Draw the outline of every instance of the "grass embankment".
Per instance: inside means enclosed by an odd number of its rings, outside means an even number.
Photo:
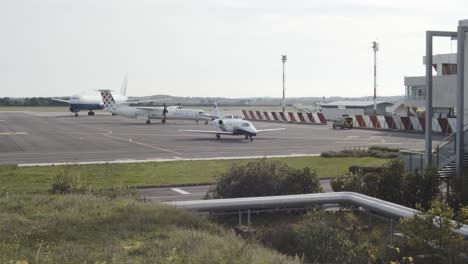
[[[63,166],[19,167],[11,165],[0,166],[0,189],[9,192],[20,192],[43,191],[47,190],[53,177],[64,172],[70,172],[79,176],[82,183],[98,188],[104,188],[117,185],[133,186],[137,187],[207,183],[214,183],[217,175],[221,174],[234,162],[246,163],[250,160],[208,160],[204,161],[186,161],[116,164],[84,165]],[[322,178],[335,176],[346,173],[350,165],[379,165],[384,163],[388,160],[370,157],[358,158],[334,158],[312,157],[293,157],[289,158],[275,158],[294,168],[300,168],[309,167],[316,170],[318,176]]]
[[[263,248],[255,242],[242,240],[226,230],[202,217],[193,215],[184,211],[152,203],[143,203],[127,198],[111,199],[89,195],[15,195],[0,198],[0,263],[53,263],[226,263],[298,263],[270,250]]]

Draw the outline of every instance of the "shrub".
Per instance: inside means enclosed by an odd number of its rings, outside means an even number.
[[[307,168],[301,170],[291,168],[285,164],[274,160],[261,159],[249,162],[246,164],[235,163],[226,171],[220,175],[214,188],[207,193],[207,198],[225,198],[248,197],[294,194],[317,192],[321,192],[322,190],[316,173]]]
[[[55,194],[64,194],[81,193],[86,192],[86,188],[81,184],[81,181],[79,175],[72,174],[69,170],[65,170],[54,177],[51,182],[50,193]]]
[[[405,232],[404,242],[408,246],[410,251],[415,252],[415,254],[423,254],[426,256],[425,261],[428,263],[466,263],[466,258],[460,253],[465,252],[465,257],[468,250],[467,245],[464,241],[463,236],[452,232],[461,227],[463,222],[468,223],[468,207],[463,208],[457,213],[445,202],[439,197],[431,202],[428,211],[420,207],[421,211],[416,214],[411,218],[406,218],[401,220],[404,234]]]
[[[318,179],[316,172],[311,170],[310,168],[305,168],[301,170],[299,169],[294,169],[290,168],[287,172],[286,176],[282,178],[279,185],[279,189],[276,193],[282,195],[308,193],[321,192],[322,188]]]
[[[399,157],[399,150],[397,149],[385,147],[377,146],[373,146],[366,150],[359,150],[361,149],[353,150],[346,150],[346,149],[338,152],[332,151],[324,152],[320,155],[323,157],[329,158],[338,157],[366,157],[389,158],[395,158]]]
[[[398,153],[399,151],[400,150],[396,148],[392,148],[381,146],[372,146],[367,150],[372,151],[389,152],[394,152]]]
[[[430,201],[434,200],[440,191],[439,187],[440,183],[436,170],[432,168],[422,170],[418,170],[414,172],[409,174],[404,178],[404,182],[403,195],[405,198],[407,204],[412,205],[418,204],[425,209],[429,209]]]
[[[431,169],[409,173],[405,172],[404,164],[401,160],[395,159],[386,164],[381,167],[371,167],[351,166],[349,169],[351,173],[333,178],[330,183],[331,186],[334,191],[347,191],[358,192],[370,196],[407,206],[414,207],[418,204],[422,204],[423,208],[428,208],[428,201],[430,201],[440,193],[439,187],[439,180],[435,170]]]

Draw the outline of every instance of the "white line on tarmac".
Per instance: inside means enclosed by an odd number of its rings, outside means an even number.
[[[289,155],[274,155],[266,156],[268,155],[258,156],[251,156],[229,157],[202,158],[189,158],[167,159],[156,159],[134,160],[130,159],[109,161],[96,161],[74,162],[70,162],[48,163],[28,163],[18,164],[18,167],[46,166],[51,166],[74,165],[78,165],[101,164],[116,164],[135,163],[158,162],[188,161],[207,160],[221,160],[244,159],[269,158],[299,157],[316,156],[320,156],[320,154],[293,154]]]
[[[0,135],[25,135],[29,133],[26,132],[0,132]]]
[[[7,120],[0,120],[0,122],[5,122]]]
[[[116,137],[109,134],[103,134],[103,136],[104,136],[115,139],[132,143],[143,146],[151,148],[168,152],[176,154],[183,154],[178,152],[177,152],[162,148],[161,148],[146,144],[134,141],[132,140],[134,139],[128,139]]]
[[[174,198],[181,197],[177,195],[173,195],[171,196],[156,196],[146,197],[144,198],[151,199],[159,199]],[[206,194],[207,193],[193,193],[191,194],[182,196],[185,197],[189,197],[202,196]]]
[[[171,190],[181,194],[184,195],[190,194],[190,193],[181,189],[177,188],[171,188]]]
[[[168,152],[176,154],[183,154],[175,151],[173,151],[166,149],[157,147],[143,143],[138,142],[134,141],[132,140],[134,139],[129,139],[129,143],[130,142],[140,145],[155,149],[156,149]]]

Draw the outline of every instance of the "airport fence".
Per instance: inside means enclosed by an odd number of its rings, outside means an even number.
[[[327,124],[327,121],[323,114],[318,112],[314,113],[294,112],[282,112],[262,111],[246,110],[242,110],[243,115],[244,119],[250,120],[261,121],[281,122],[298,123],[308,124],[325,125]]]

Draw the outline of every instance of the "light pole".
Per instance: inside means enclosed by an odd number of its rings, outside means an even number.
[[[377,41],[373,41],[372,44],[373,44],[372,47],[374,51],[374,116],[376,116],[377,115],[376,100],[377,79],[377,52],[379,49],[379,45]]]
[[[285,64],[287,60],[287,55],[280,55],[282,56],[283,68],[283,91],[282,106],[282,110],[284,114],[285,111],[285,87],[286,89],[285,84]]]

